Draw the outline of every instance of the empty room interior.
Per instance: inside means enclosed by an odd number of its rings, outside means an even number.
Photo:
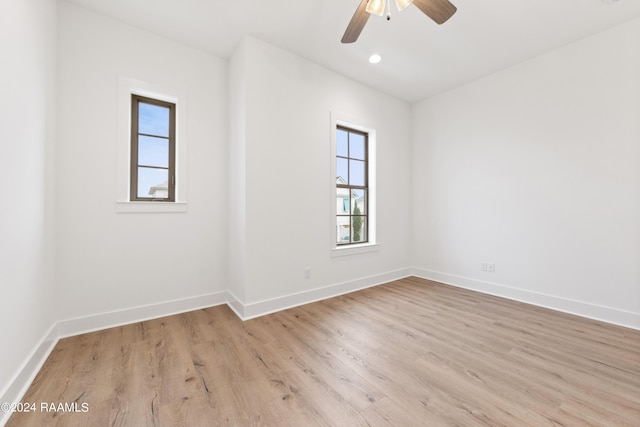
[[[1,284],[0,426],[419,425],[637,426],[640,419],[640,2],[633,0],[450,0],[380,1],[368,0],[284,0],[228,2],[217,0],[0,0],[1,99],[0,136],[4,194],[0,226]]]

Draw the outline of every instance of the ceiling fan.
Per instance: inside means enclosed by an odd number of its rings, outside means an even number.
[[[352,43],[357,40],[371,14],[382,16],[385,9],[386,0],[362,0],[354,14],[341,40],[342,43]],[[456,12],[457,8],[447,0],[394,0],[399,11],[403,9],[412,3],[430,18],[438,24],[444,23]],[[386,17],[390,20],[390,14]]]

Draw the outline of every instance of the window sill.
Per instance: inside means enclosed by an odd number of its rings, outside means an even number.
[[[187,203],[183,202],[137,202],[116,202],[116,212],[121,213],[180,213],[187,212]]]
[[[354,255],[375,252],[379,251],[379,243],[365,243],[367,244],[350,245],[346,246],[334,247],[331,250],[331,257],[338,257]]]

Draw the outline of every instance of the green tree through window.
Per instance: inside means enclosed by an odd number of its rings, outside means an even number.
[[[360,242],[361,238],[361,231],[363,224],[363,219],[361,215],[361,211],[356,200],[355,207],[353,213],[354,214],[353,219],[353,242]]]

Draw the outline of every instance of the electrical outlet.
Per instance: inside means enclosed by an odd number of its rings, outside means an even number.
[[[304,271],[304,278],[306,279],[310,279],[311,277],[311,268],[305,268]]]
[[[495,264],[491,263],[489,264],[488,265],[488,272],[493,272],[491,273],[495,272]]]
[[[486,262],[482,262],[484,263],[481,263],[480,271],[486,271],[488,270],[488,266]]]

